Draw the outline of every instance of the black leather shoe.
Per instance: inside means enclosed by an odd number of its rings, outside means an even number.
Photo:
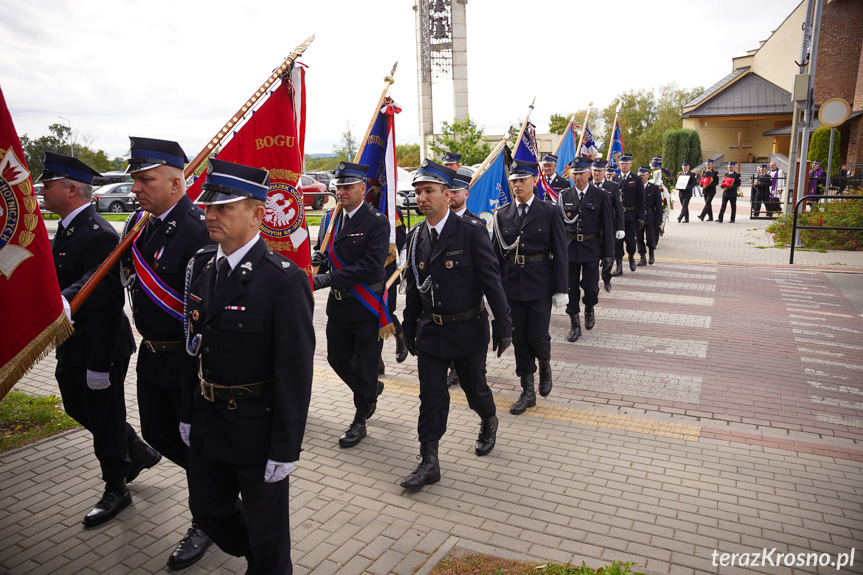
[[[724,220],[720,217],[715,220],[718,223],[722,223],[723,221]]]
[[[378,374],[381,375],[385,374],[385,365],[382,358],[383,357],[379,358]]]
[[[729,223],[734,223],[735,221],[733,218],[729,220]]]
[[[615,258],[615,268],[611,275],[614,276],[618,276],[623,275],[622,262],[622,258]]]
[[[499,421],[496,415],[482,421],[480,431],[475,446],[475,452],[477,456],[482,456],[486,455],[492,451],[496,442],[496,433],[498,429],[498,425]]]
[[[400,330],[396,332],[396,361],[400,363],[404,362],[407,357],[408,352],[403,331]]]
[[[426,485],[434,484],[440,480],[441,476],[438,455],[438,441],[421,443],[419,456],[420,462],[417,468],[410,474],[402,479],[400,483],[401,487],[410,490],[420,490]]]
[[[162,458],[161,454],[139,439],[136,443],[129,448],[129,454],[131,461],[131,467],[126,476],[126,484],[130,483],[136,479],[142,470],[151,468],[158,464]]]
[[[187,568],[200,560],[212,541],[200,528],[194,521],[186,533],[170,556],[167,562],[167,566],[173,570],[177,570]]]
[[[377,399],[382,393],[384,389],[384,383],[381,381],[377,381],[376,399],[373,403],[372,401],[368,412],[365,417],[366,420],[371,418],[374,414],[376,410],[377,403]]]
[[[649,265],[653,265],[655,262],[654,254],[654,250],[653,248],[649,248],[649,252],[648,263]]]
[[[447,377],[447,384],[449,387],[458,386],[460,385],[460,380],[458,374],[454,368],[450,368]]]
[[[644,254],[640,254],[639,256],[639,260],[636,265],[636,266],[643,267],[648,265]]]
[[[628,258],[629,266],[631,271],[636,271],[636,265],[635,261],[634,254],[628,254]]]
[[[104,523],[114,517],[123,509],[131,504],[132,500],[131,495],[127,488],[124,486],[121,488],[113,488],[107,487],[101,498],[96,505],[84,518],[82,522],[84,526],[91,527],[96,526]]]
[[[705,214],[701,214],[698,216],[699,220],[704,221]]]
[[[528,407],[536,407],[536,394],[534,384],[534,374],[528,374],[521,377],[522,392],[517,401],[510,406],[510,413],[517,415],[525,412]]]
[[[593,306],[585,306],[585,328],[588,330],[592,330],[595,324],[595,312]]]
[[[547,397],[551,392],[553,385],[552,371],[550,363],[550,360],[546,361],[539,361],[539,387],[538,385],[539,394],[543,397]]]
[[[364,418],[355,418],[354,420],[350,425],[346,431],[340,436],[338,441],[340,446],[345,448],[355,446],[359,444],[363,438],[367,437],[366,422]]]
[[[612,289],[612,285],[610,281],[605,281],[604,284],[604,288],[606,292],[610,292]]]
[[[568,334],[566,338],[568,342],[576,342],[581,336],[581,332],[580,319],[577,313],[570,315],[571,325],[571,330]]]

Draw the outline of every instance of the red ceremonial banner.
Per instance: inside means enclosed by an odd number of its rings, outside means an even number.
[[[0,400],[32,366],[71,334],[72,328],[64,313],[49,240],[19,139],[0,88],[0,316],[3,328],[0,332]]]
[[[305,100],[302,74],[294,74],[294,83],[284,78],[267,99],[240,128],[217,154],[219,159],[262,169],[269,170],[271,184],[266,204],[266,213],[261,228],[261,232],[269,247],[290,259],[311,275],[310,246],[302,195],[296,186],[301,174],[303,157],[302,140],[297,130],[304,132],[305,120]],[[206,178],[203,174],[189,188],[187,193],[194,201],[200,194],[200,187]]]

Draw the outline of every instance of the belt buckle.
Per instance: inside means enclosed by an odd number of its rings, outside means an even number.
[[[434,323],[438,325],[443,325],[443,316],[441,315],[432,313],[431,315]]]
[[[584,240],[584,235],[582,234],[576,234],[576,240],[579,242],[583,242]]]
[[[340,302],[342,299],[342,298],[340,290],[335,289],[331,291],[334,295],[335,299],[339,300]]]
[[[214,390],[211,384],[207,384],[206,382],[202,381],[200,383],[202,396],[207,400],[211,402],[215,402],[214,395]],[[207,393],[209,389],[209,394]]]
[[[525,263],[525,256],[521,254],[516,254],[515,257],[515,263],[520,265],[524,265]]]
[[[143,340],[144,345],[153,353],[157,353],[156,350],[152,344],[149,340]]]

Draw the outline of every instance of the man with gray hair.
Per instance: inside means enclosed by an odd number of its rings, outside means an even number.
[[[44,200],[46,209],[59,215],[61,219],[52,242],[55,269],[67,312],[76,329],[71,337],[57,348],[56,377],[66,412],[92,433],[95,454],[100,464],[105,490],[98,503],[82,520],[88,528],[107,522],[132,502],[126,482],[133,465],[128,454],[134,449],[145,450],[158,460],[159,454],[141,442],[133,428],[126,421],[124,383],[131,355],[134,350],[134,340],[128,319],[123,311],[124,299],[118,273],[114,270],[99,283],[90,298],[72,315],[68,303],[119,242],[118,233],[91,206],[93,177],[101,174],[76,158],[48,152],[45,157],[44,170],[38,181],[44,183],[40,193]]]

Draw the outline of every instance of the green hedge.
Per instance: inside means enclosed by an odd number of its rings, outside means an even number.
[[[863,200],[832,200],[810,204],[810,211],[799,214],[798,225],[836,227],[863,228]],[[814,249],[849,250],[863,250],[863,231],[839,230],[816,230],[800,230],[801,241],[806,247]],[[774,220],[767,230],[773,237],[776,245],[791,245],[792,214],[787,214]]]

